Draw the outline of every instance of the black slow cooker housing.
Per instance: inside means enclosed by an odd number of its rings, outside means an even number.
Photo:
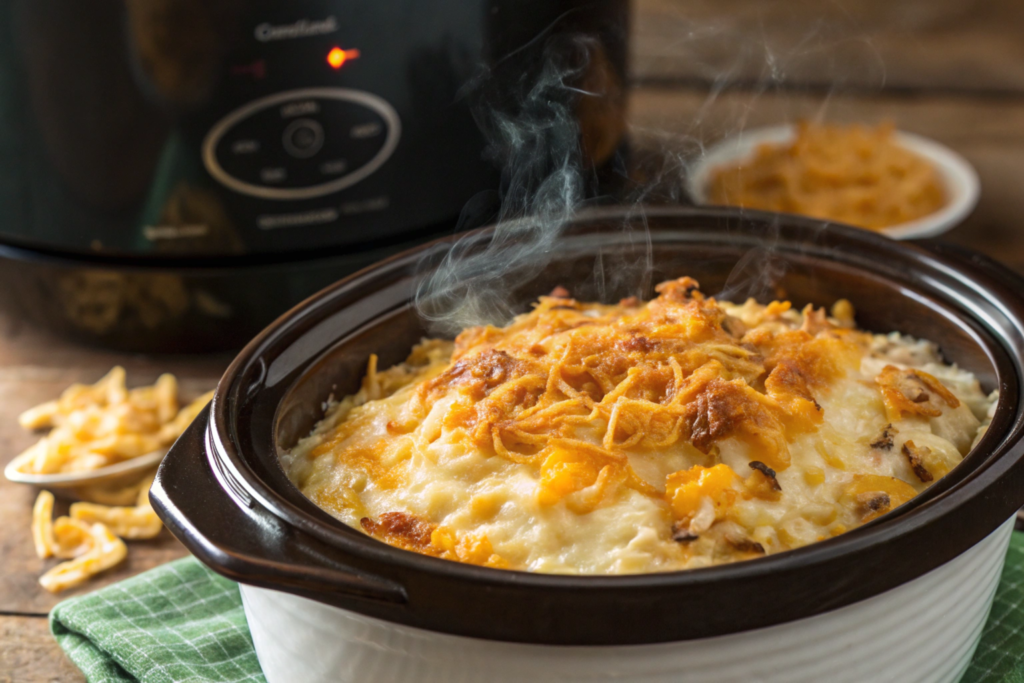
[[[124,349],[174,351],[238,347],[285,309],[342,276],[418,242],[451,232],[468,201],[483,216],[499,187],[501,159],[489,155],[479,119],[493,106],[515,120],[520,95],[555,54],[565,55],[581,37],[590,42],[585,81],[601,84],[602,117],[575,108],[579,126],[601,140],[586,163],[606,169],[617,164],[624,128],[628,0],[429,0],[382,2],[235,0],[14,0],[0,4],[0,279],[5,308],[66,335]],[[571,108],[573,93],[562,91]]]

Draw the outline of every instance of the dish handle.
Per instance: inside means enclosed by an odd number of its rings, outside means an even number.
[[[157,513],[174,536],[206,566],[234,581],[311,597],[329,593],[340,597],[391,603],[407,603],[407,593],[401,585],[342,564],[331,558],[329,549],[313,538],[289,527],[254,500],[248,505],[242,506],[219,485],[205,452],[205,438],[209,417],[208,405],[174,444],[161,464],[150,492],[150,499]]]

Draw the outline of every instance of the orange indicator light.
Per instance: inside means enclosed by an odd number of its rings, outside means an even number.
[[[327,55],[327,61],[330,66],[336,70],[341,68],[347,61],[358,58],[361,52],[357,49],[351,49],[345,50],[339,47],[333,47]]]

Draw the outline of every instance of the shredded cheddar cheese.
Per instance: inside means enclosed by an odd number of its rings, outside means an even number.
[[[933,345],[897,335],[873,335],[855,328],[851,304],[838,301],[831,316],[809,306],[798,312],[787,302],[732,304],[705,297],[691,278],[661,283],[656,299],[608,305],[582,303],[563,296],[542,297],[536,307],[507,326],[467,328],[452,343],[434,340],[421,343],[406,362],[382,371],[371,356],[361,390],[332,406],[313,432],[282,458],[289,476],[311,500],[346,523],[382,541],[410,551],[485,566],[561,573],[622,573],[675,570],[746,559],[799,547],[868,522],[902,505],[956,465],[978,436],[995,395],[985,398],[974,376],[941,362]]]

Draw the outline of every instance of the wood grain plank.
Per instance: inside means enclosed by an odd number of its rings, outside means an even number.
[[[791,122],[801,118],[846,122],[893,121],[898,128],[933,138],[960,153],[977,168],[983,192],[978,207],[968,220],[941,238],[980,250],[1024,273],[1024,194],[1021,190],[1021,180],[1024,176],[1024,102],[996,101],[946,96],[887,97],[815,96],[792,93],[763,93],[733,92],[714,94],[698,89],[637,88],[631,95],[630,122],[638,150],[659,150],[661,181],[669,186],[682,181],[687,163],[698,157],[707,146],[724,137],[755,127]]]
[[[0,683],[76,683],[85,681],[84,676],[65,655],[49,632],[47,619],[34,617],[0,616]]]
[[[193,397],[213,387],[228,360],[225,356],[204,357],[153,357],[115,353],[76,346],[32,330],[8,325],[5,334],[0,335],[0,468],[39,437],[20,429],[15,418],[26,408],[54,397],[72,382],[93,382],[117,363],[127,368],[129,386],[152,383],[161,372],[173,372],[178,376],[183,396]],[[35,555],[30,532],[31,507],[38,491],[30,487],[12,483],[0,478],[0,564],[0,613],[46,613],[61,599],[107,585],[186,554],[185,550],[166,530],[154,540],[130,542],[127,561],[82,586],[57,595],[50,594],[37,584],[38,577],[58,561],[38,559]],[[67,501],[58,501],[57,514],[66,512]]]
[[[1017,0],[841,0],[835,3],[812,0],[634,0],[632,72],[638,82],[699,80],[723,85],[756,82],[768,87],[813,84],[841,93],[854,89],[926,88],[971,91],[1024,92],[1024,4]]]

